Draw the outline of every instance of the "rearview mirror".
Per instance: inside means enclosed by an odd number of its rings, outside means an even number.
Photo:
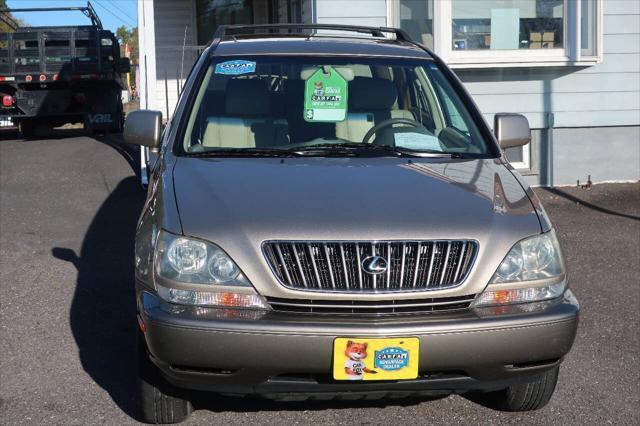
[[[520,114],[506,113],[497,113],[494,118],[494,132],[499,144],[501,148],[505,149],[513,147],[522,146],[531,142],[531,133],[528,121],[526,117]]]
[[[120,69],[120,73],[124,74],[132,72],[131,71],[131,64],[130,59],[125,57],[126,58],[120,58],[119,69]]]
[[[162,122],[162,113],[158,111],[144,110],[130,112],[127,116],[124,127],[124,139],[127,143],[144,146],[154,149],[159,147],[161,142]]]

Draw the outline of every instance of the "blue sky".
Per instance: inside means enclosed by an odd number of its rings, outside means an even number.
[[[90,0],[93,6],[101,20],[105,29],[109,29],[113,31],[119,26],[124,25],[129,28],[137,25],[137,0]],[[43,12],[15,13],[16,16],[32,26],[59,25],[85,25],[90,24],[89,19],[84,16],[80,11],[73,12]],[[86,6],[87,0],[8,0],[7,3],[10,8],[27,8],[81,6]]]

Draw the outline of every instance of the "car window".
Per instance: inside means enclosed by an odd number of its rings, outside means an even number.
[[[467,109],[436,65],[431,61],[376,59],[351,60],[335,58],[260,57],[215,58],[208,68],[190,113],[186,132],[180,148],[185,154],[230,150],[297,149],[320,144],[341,144],[348,143],[386,145],[412,150],[428,152],[488,154],[487,146]]]

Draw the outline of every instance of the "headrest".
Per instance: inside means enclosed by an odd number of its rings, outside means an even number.
[[[286,94],[286,103],[290,106],[294,106],[303,105],[304,101],[305,82],[301,80],[286,79],[283,84],[284,93]]]
[[[227,115],[236,116],[262,116],[269,115],[271,111],[270,97],[267,82],[260,79],[230,79],[227,84],[225,103],[225,111]]]
[[[356,77],[349,84],[349,99],[350,109],[361,111],[384,110],[391,109],[397,98],[397,91],[394,84],[391,80],[379,78]]]

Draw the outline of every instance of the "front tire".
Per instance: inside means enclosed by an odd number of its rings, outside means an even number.
[[[169,424],[182,422],[188,418],[193,411],[193,407],[190,401],[178,396],[178,389],[166,381],[158,369],[150,360],[146,348],[143,336],[138,331],[138,398],[142,421],[152,424]]]
[[[487,400],[489,406],[504,411],[516,412],[531,411],[540,409],[547,405],[551,398],[555,390],[558,377],[559,366],[539,376],[536,380],[514,384],[503,390],[486,394],[484,399]]]

